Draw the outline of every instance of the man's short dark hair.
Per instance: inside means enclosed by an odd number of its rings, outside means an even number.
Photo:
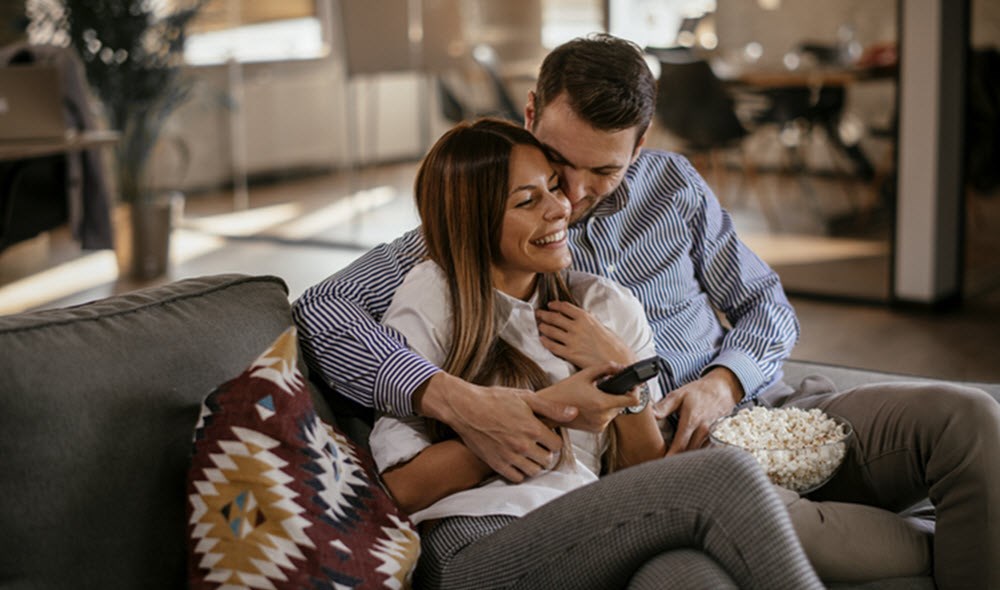
[[[544,108],[565,91],[574,112],[597,129],[607,131],[618,131],[638,126],[640,137],[648,127],[654,112],[656,93],[656,83],[644,59],[642,50],[634,43],[606,34],[594,34],[583,38],[577,38],[561,45],[548,54],[542,64],[534,96],[535,121],[540,120]]]

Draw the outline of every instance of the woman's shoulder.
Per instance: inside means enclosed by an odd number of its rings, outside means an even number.
[[[449,299],[447,295],[448,285],[446,277],[442,269],[434,261],[427,260],[418,264],[406,274],[402,283],[394,294],[387,311],[383,319],[383,323],[392,324],[400,314],[416,314],[425,317],[433,322],[442,321],[448,314],[448,307],[446,303]]]
[[[603,306],[609,304],[637,304],[641,309],[641,304],[628,288],[608,278],[590,273],[579,271],[568,271],[567,280],[571,292],[579,305],[585,309],[590,309],[599,304]]]
[[[401,287],[416,288],[438,287],[445,288],[448,284],[443,270],[433,260],[424,260],[412,268],[405,276]]]
[[[395,292],[388,308],[382,319],[382,324],[399,332],[406,340],[407,345],[430,362],[438,364],[444,361],[450,336],[451,315],[447,281],[443,272],[435,263],[428,261],[417,265],[407,274],[402,285]]]
[[[625,342],[630,347],[637,352],[652,350],[652,333],[641,301],[627,288],[608,278],[581,272],[571,272],[567,278],[572,292],[579,306],[590,313]]]

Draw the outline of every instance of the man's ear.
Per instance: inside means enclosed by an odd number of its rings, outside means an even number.
[[[649,127],[641,134],[636,144],[630,163],[634,163],[639,156],[642,148],[646,142],[649,131]]]
[[[532,89],[528,94],[528,98],[524,113],[525,128],[529,130],[533,130],[535,122],[535,93]]]

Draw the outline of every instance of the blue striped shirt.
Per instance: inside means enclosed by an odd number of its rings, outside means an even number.
[[[737,375],[749,399],[781,377],[781,366],[798,338],[799,325],[776,274],[737,238],[731,219],[696,170],[679,154],[644,149],[617,190],[600,202],[590,215],[569,228],[569,241],[575,269],[607,277],[627,287],[642,303],[655,334],[656,348],[662,360],[661,387],[666,392],[697,379],[713,366],[726,366]],[[299,329],[301,347],[309,366],[338,392],[368,407],[399,416],[413,414],[411,396],[415,389],[440,369],[407,349],[403,337],[378,323],[406,274],[427,255],[419,229],[415,229],[390,243],[377,246],[344,269],[306,291],[293,305],[293,317]]]

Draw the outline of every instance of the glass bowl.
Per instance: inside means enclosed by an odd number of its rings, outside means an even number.
[[[775,408],[756,407],[751,410],[745,409],[717,420],[710,426],[709,437],[712,445],[740,448],[752,454],[773,483],[802,494],[814,491],[830,480],[842,464],[853,429],[850,423],[842,417],[824,413],[819,410],[802,410],[798,408]]]

